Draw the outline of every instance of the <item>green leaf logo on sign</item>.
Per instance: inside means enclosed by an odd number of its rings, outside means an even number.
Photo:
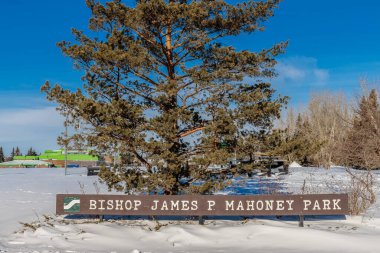
[[[69,212],[80,212],[80,198],[78,197],[65,197],[64,200],[64,211]]]

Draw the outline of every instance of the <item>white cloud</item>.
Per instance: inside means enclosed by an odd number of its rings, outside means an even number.
[[[295,81],[304,79],[306,74],[305,71],[294,66],[288,65],[286,65],[279,63],[277,67],[277,71],[279,72],[279,78],[286,79],[294,80]]]
[[[52,106],[39,109],[4,109],[0,110],[0,146],[3,146],[7,154],[9,153],[11,148],[15,146],[19,146],[24,151],[30,147],[36,148],[39,152],[45,149],[57,148],[56,140],[63,130],[63,118]]]
[[[330,75],[327,69],[318,68],[317,59],[310,57],[289,57],[291,58],[286,58],[279,61],[276,68],[279,75],[278,76],[277,81],[281,83],[286,85],[303,86],[321,86],[326,85],[329,79]]]
[[[327,70],[319,69],[315,69],[313,70],[314,74],[314,75],[319,82],[321,82],[325,83],[329,78],[329,72]]]

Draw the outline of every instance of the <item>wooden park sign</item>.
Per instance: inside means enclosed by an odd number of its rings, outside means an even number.
[[[306,195],[247,195],[243,196],[209,195],[178,195],[174,196],[152,195],[102,195],[58,194],[56,202],[56,214],[67,214],[111,215],[133,215],[140,216],[144,215],[167,216],[249,216],[272,215],[341,215],[349,213],[348,200],[348,194],[328,194]]]

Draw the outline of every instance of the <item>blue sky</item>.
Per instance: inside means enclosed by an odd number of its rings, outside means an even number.
[[[371,83],[377,85],[380,78],[380,1],[372,0],[360,1],[320,0],[316,1],[294,0],[284,0],[276,11],[275,16],[265,24],[267,29],[263,32],[240,36],[238,40],[234,38],[225,41],[240,49],[256,50],[269,47],[275,42],[289,41],[287,52],[279,58],[278,70],[279,78],[273,81],[273,85],[281,94],[291,96],[291,106],[300,106],[307,103],[310,93],[324,90],[345,92],[348,96],[353,96],[359,92],[359,80],[365,78]],[[40,152],[45,148],[57,148],[56,138],[62,131],[62,120],[54,110],[54,104],[47,102],[39,90],[42,84],[47,80],[68,87],[79,87],[81,74],[73,68],[71,60],[62,55],[56,43],[63,40],[72,40],[70,29],[75,27],[81,30],[87,30],[87,21],[90,16],[84,0],[0,0],[0,9],[0,144],[8,153],[12,146],[20,146],[24,151],[32,145]]]

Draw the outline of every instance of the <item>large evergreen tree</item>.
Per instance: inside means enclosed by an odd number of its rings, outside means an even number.
[[[341,152],[342,163],[349,166],[356,167],[354,168],[371,169],[380,168],[380,106],[378,100],[378,93],[373,89],[368,96],[362,96],[358,107],[355,113],[352,126],[349,132]]]
[[[225,164],[236,149],[245,143],[240,139],[269,133],[274,118],[279,117],[280,110],[286,99],[282,97],[274,97],[274,92],[268,80],[275,76],[274,67],[276,63],[274,57],[284,51],[286,43],[280,43],[258,52],[240,51],[225,42],[224,38],[263,30],[263,23],[272,16],[280,0],[250,1],[234,5],[222,1],[150,0],[137,1],[135,5],[129,6],[118,0],[102,4],[92,0],[85,1],[92,12],[89,28],[97,34],[97,38],[87,36],[81,31],[73,30],[77,43],[63,42],[59,43],[63,53],[73,59],[78,67],[85,71],[83,88],[73,92],[56,85],[52,87],[48,82],[42,88],[47,94],[48,99],[59,103],[59,109],[74,126],[81,124],[81,133],[72,137],[77,141],[82,140],[88,145],[96,147],[99,152],[114,149],[123,157],[132,157],[147,168],[146,172],[137,169],[118,167],[111,171],[103,170],[101,176],[110,186],[127,192],[137,189],[144,189],[150,192],[162,191],[166,194],[176,194],[186,191],[206,193],[220,184],[211,180],[205,169],[211,164]],[[206,182],[200,186],[190,185],[197,180]],[[189,180],[186,184],[182,184],[181,178],[186,175]]]

